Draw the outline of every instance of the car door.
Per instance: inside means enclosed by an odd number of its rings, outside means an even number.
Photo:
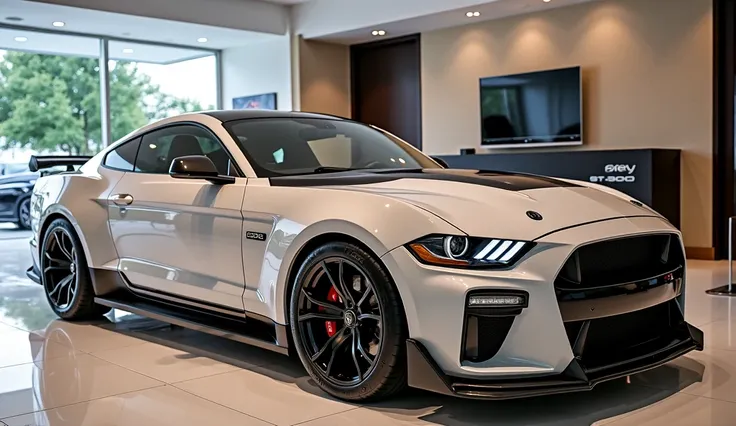
[[[180,124],[157,129],[144,135],[139,143],[134,170],[126,173],[112,192],[109,214],[109,223],[119,258],[119,268],[134,290],[152,293],[167,298],[174,297],[184,302],[195,303],[231,311],[243,312],[244,274],[242,256],[242,218],[241,207],[247,179],[241,177],[224,146],[207,128],[193,124]],[[220,174],[235,176],[235,184],[217,185],[204,180],[176,179],[167,174],[173,159],[188,155],[206,155],[214,162]]]

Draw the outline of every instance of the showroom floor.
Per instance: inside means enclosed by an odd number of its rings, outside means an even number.
[[[736,425],[736,300],[706,296],[703,290],[726,282],[726,262],[690,262],[687,302],[687,319],[706,333],[706,350],[680,359],[664,367],[597,387],[591,392],[515,401],[490,402],[461,400],[412,390],[389,402],[367,406],[348,404],[331,399],[317,390],[297,363],[289,358],[219,338],[114,311],[108,320],[92,324],[74,324],[58,321],[47,307],[41,288],[25,278],[24,271],[30,261],[27,249],[27,233],[0,227],[0,423],[10,426],[63,425],[73,426],[224,425],[406,425],[432,424],[455,425],[668,425]]]

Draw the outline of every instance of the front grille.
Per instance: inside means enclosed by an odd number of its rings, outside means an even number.
[[[629,313],[585,321],[566,322],[565,326],[571,346],[576,357],[587,372],[600,371],[644,357],[661,350],[671,344],[678,331],[683,325],[683,318],[676,301],[672,300],[649,308]]]
[[[515,318],[514,316],[482,316],[470,314],[466,316],[466,322],[465,326],[463,359],[472,362],[482,362],[490,359],[497,354],[506,338]]]
[[[583,246],[577,249],[566,262],[555,281],[555,286],[559,298],[567,293],[610,286],[620,284],[628,284],[639,281],[647,280],[684,268],[684,256],[678,236],[674,234],[653,234],[608,240]]]

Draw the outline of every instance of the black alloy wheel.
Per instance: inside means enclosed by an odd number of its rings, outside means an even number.
[[[352,244],[337,242],[318,247],[302,264],[292,293],[291,326],[297,351],[308,372],[325,391],[341,399],[358,400],[382,398],[402,388],[405,382],[405,321],[396,289],[382,266],[369,253]]]
[[[63,219],[57,219],[51,223],[44,234],[40,256],[41,277],[46,296],[53,311],[63,319],[85,319],[106,314],[110,309],[94,303],[94,290],[92,286],[86,260],[79,240],[71,224]]]
[[[21,229],[27,230],[31,228],[31,206],[30,197],[29,197],[22,200],[18,208],[18,227]]]

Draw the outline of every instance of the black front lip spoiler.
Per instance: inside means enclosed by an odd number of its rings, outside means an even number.
[[[39,271],[34,267],[32,266],[27,269],[26,274],[27,277],[37,284],[41,284],[41,279]]]
[[[599,383],[624,377],[658,367],[691,351],[703,349],[703,332],[687,323],[681,338],[673,340],[671,344],[645,356],[612,365],[607,368],[587,372],[575,358],[562,373],[557,375],[519,379],[499,379],[477,380],[448,376],[440,369],[424,346],[417,340],[407,339],[408,386],[443,394],[476,399],[504,400],[590,390]]]

